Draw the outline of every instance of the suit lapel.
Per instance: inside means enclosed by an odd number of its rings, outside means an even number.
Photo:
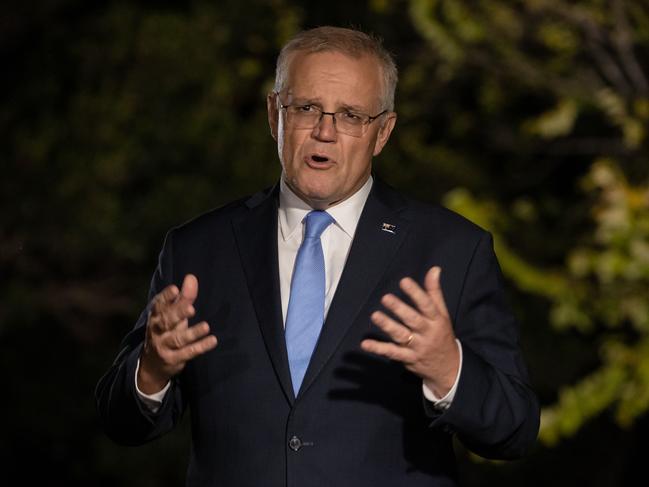
[[[405,202],[398,194],[375,179],[372,189],[362,213],[347,260],[333,299],[319,339],[302,384],[299,395],[308,388],[334,353],[358,314],[377,285],[406,236],[408,229],[408,221],[401,216],[399,210],[405,206]]]
[[[236,239],[257,318],[273,367],[289,403],[293,403],[294,395],[291,383],[285,343],[280,296],[277,239],[278,184],[272,191],[255,195],[246,202],[249,209],[248,214],[232,221]]]

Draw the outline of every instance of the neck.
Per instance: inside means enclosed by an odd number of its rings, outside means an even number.
[[[283,180],[286,185],[297,197],[308,205],[313,209],[318,210],[325,210],[335,206],[345,201],[357,193],[367,182],[371,174],[368,174],[366,178],[346,196],[338,199],[325,199],[309,198],[292,185],[290,181],[283,175]]]

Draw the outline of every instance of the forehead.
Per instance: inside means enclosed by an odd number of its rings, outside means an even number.
[[[286,83],[287,95],[293,99],[307,99],[329,104],[358,106],[369,109],[377,108],[381,95],[382,80],[380,63],[374,57],[367,55],[352,57],[336,51],[326,51],[314,53],[296,52],[290,61]]]

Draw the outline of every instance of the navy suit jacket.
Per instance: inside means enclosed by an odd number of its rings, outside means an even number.
[[[97,386],[96,397],[100,416],[108,436],[123,444],[142,444],[170,430],[188,407],[191,411],[192,445],[187,481],[188,486],[311,486],[455,486],[457,479],[452,443],[453,434],[474,453],[491,458],[517,458],[535,442],[539,423],[539,406],[529,384],[519,347],[517,325],[508,308],[490,235],[465,219],[441,207],[411,201],[375,179],[358,225],[348,258],[298,397],[292,391],[282,323],[277,252],[278,186],[199,217],[168,233],[152,283],[149,299],[173,282],[179,286],[187,272],[198,276],[199,290],[193,323],[206,320],[219,340],[217,348],[191,361],[173,382],[159,411],[154,415],[139,402],[134,386],[135,368],[144,337],[147,309],[124,340],[118,358]],[[455,398],[448,411],[438,412],[422,396],[422,381],[399,364],[361,351],[360,343],[365,337],[386,338],[369,320],[370,313],[381,308],[380,299],[388,291],[402,297],[398,280],[408,275],[420,282],[432,265],[442,266],[441,283],[454,328],[463,348],[463,366]],[[393,232],[384,231],[383,223],[391,224]]]

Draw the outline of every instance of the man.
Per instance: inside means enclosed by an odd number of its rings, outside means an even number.
[[[278,59],[275,91],[266,99],[271,133],[277,142],[283,176],[273,188],[204,215],[168,233],[151,286],[150,303],[122,345],[122,351],[96,389],[98,408],[107,433],[119,443],[142,444],[170,430],[187,407],[191,408],[192,448],[186,485],[253,486],[455,486],[456,474],[451,440],[454,434],[472,451],[489,458],[519,458],[535,441],[540,413],[518,347],[515,321],[506,307],[501,278],[489,234],[447,210],[410,201],[371,176],[372,160],[386,145],[396,121],[393,104],[397,75],[393,60],[376,40],[358,31],[325,27],[302,32],[285,46]]]

